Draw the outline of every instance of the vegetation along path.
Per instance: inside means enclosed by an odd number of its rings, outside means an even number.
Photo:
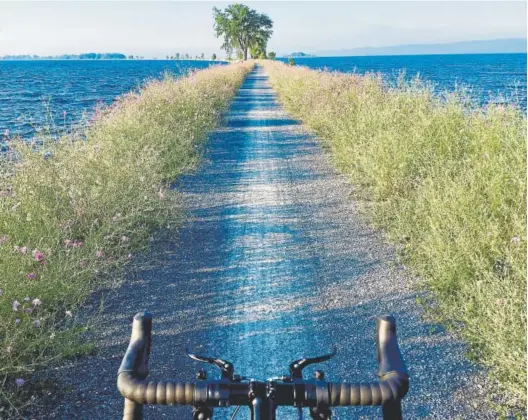
[[[440,328],[424,321],[405,270],[396,264],[393,250],[357,217],[351,196],[351,186],[333,170],[316,139],[306,132],[279,107],[265,71],[258,64],[247,79],[233,102],[224,127],[211,135],[204,161],[197,172],[181,178],[176,188],[183,191],[188,218],[176,237],[154,241],[148,254],[143,257],[150,267],[137,273],[106,304],[108,308],[99,328],[98,355],[83,358],[57,372],[62,386],[71,390],[47,409],[50,418],[118,418],[123,402],[116,389],[116,373],[129,338],[131,316],[141,310],[150,310],[154,316],[154,337],[150,365],[152,378],[190,380],[201,366],[184,355],[184,347],[233,361],[239,374],[261,378],[286,374],[288,363],[298,357],[325,353],[335,344],[339,352],[332,360],[320,366],[332,381],[375,381],[377,368],[375,357],[374,316],[387,313],[395,314],[399,324],[400,343],[412,378],[411,389],[404,403],[405,418],[494,418],[484,410],[484,376],[464,358],[465,346]],[[190,418],[190,408],[158,406],[146,409],[147,418]],[[378,408],[335,409],[335,418],[376,418]],[[295,409],[281,409],[279,418],[297,418]],[[229,418],[232,410],[216,410],[215,418]],[[243,408],[237,418],[248,418]]]

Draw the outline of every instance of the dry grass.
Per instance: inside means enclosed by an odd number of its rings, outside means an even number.
[[[197,162],[201,145],[209,132],[214,128],[252,65],[239,64],[211,68],[180,79],[168,78],[150,83],[137,94],[125,95],[111,107],[99,110],[82,136],[74,140],[72,136],[64,137],[58,142],[48,142],[38,150],[19,139],[11,139],[12,151],[18,156],[17,163],[3,161],[0,168],[0,383],[4,382],[0,396],[0,408],[27,388],[30,375],[37,367],[45,365],[52,359],[88,350],[90,346],[76,340],[75,312],[79,305],[112,272],[133,257],[131,253],[145,246],[153,229],[179,223],[181,217],[177,193],[169,189],[170,182]]]
[[[507,390],[512,404],[524,407],[526,400],[526,119],[517,107],[491,105],[484,109],[472,109],[462,95],[456,93],[443,98],[434,96],[430,88],[419,82],[405,83],[391,89],[384,87],[381,77],[374,75],[359,76],[315,71],[274,62],[263,62],[272,82],[287,110],[317,133],[329,149],[336,166],[356,184],[362,186],[373,202],[368,211],[374,222],[387,230],[392,241],[400,245],[408,261],[423,278],[428,289],[434,292],[436,313],[449,325],[454,326],[472,346],[472,356],[485,365]]]

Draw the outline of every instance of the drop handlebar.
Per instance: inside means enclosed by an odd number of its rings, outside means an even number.
[[[130,342],[118,372],[117,387],[125,399],[124,420],[138,420],[143,418],[143,404],[193,405],[193,419],[200,420],[212,419],[213,407],[250,406],[252,420],[276,420],[275,413],[278,406],[296,406],[301,414],[302,407],[309,407],[311,418],[324,419],[331,419],[330,407],[343,406],[382,406],[383,419],[397,420],[402,419],[401,402],[409,388],[409,376],[397,342],[395,318],[391,316],[378,317],[376,321],[376,342],[380,381],[371,383],[337,383],[325,382],[323,372],[316,372],[315,379],[303,379],[301,371],[306,365],[327,360],[336,353],[313,359],[301,359],[290,365],[291,376],[264,381],[248,380],[234,374],[234,368],[229,362],[190,355],[192,358],[214,364],[222,370],[222,378],[217,380],[205,380],[205,373],[196,382],[160,382],[147,380],[148,368],[152,337],[152,317],[149,312],[139,313],[134,317]]]

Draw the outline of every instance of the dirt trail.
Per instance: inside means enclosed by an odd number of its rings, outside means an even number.
[[[405,271],[394,263],[394,252],[357,217],[351,197],[351,186],[333,170],[319,144],[282,110],[262,68],[257,66],[247,79],[232,105],[224,127],[210,136],[205,160],[197,171],[180,179],[175,187],[183,191],[188,217],[177,236],[152,243],[151,251],[141,258],[152,267],[133,275],[107,303],[107,313],[99,328],[98,355],[84,358],[57,371],[61,384],[72,391],[60,396],[60,405],[41,409],[39,418],[111,419],[119,417],[123,402],[115,388],[116,373],[129,338],[131,315],[148,308],[154,315],[154,339],[150,364],[152,378],[191,381],[200,365],[183,356],[186,347],[233,361],[237,372],[251,377],[264,378],[286,374],[289,361],[301,356],[325,353],[336,343],[339,354],[321,367],[332,381],[376,380],[374,316],[387,313],[394,314],[398,321],[400,341],[412,380],[411,389],[404,403],[404,418],[494,418],[490,413],[472,411],[473,398],[482,406],[481,374],[463,358],[465,347],[438,326],[425,323]],[[147,418],[189,418],[190,408],[150,407],[146,409]],[[335,418],[378,418],[379,409],[335,409]],[[279,412],[280,419],[296,419],[296,410],[284,409]],[[216,410],[214,418],[229,418],[230,410]],[[237,418],[247,418],[247,412],[242,409]],[[208,367],[209,376],[217,373]]]

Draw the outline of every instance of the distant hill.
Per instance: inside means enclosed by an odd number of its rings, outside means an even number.
[[[501,39],[472,41],[438,44],[419,44],[381,47],[366,47],[349,49],[327,50],[316,52],[318,56],[358,56],[381,55],[416,55],[439,54],[468,54],[491,53],[527,53],[527,39],[514,38],[512,39]]]

